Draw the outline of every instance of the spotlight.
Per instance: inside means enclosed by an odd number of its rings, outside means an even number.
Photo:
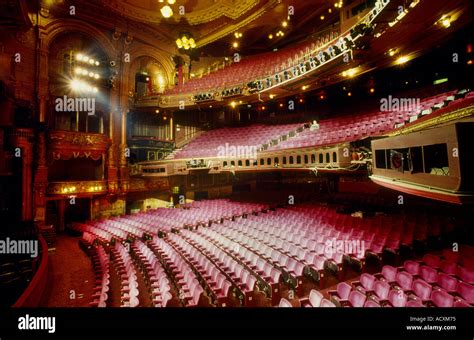
[[[232,48],[238,48],[239,45],[238,42],[234,42],[232,46],[234,47]]]
[[[95,79],[99,79],[100,78],[99,74],[95,74],[94,77]]]
[[[271,40],[272,38],[273,40],[273,34],[269,34],[268,38]]]
[[[287,21],[283,21],[282,23],[282,27],[287,27],[288,26],[288,22]]]
[[[70,82],[70,87],[73,91],[77,91],[81,90],[82,86],[82,82],[78,81],[80,80],[74,79]]]
[[[351,94],[353,93],[349,92],[346,94],[350,97],[353,95]]]
[[[88,71],[86,69],[82,69],[82,73],[81,71],[82,75],[86,76],[88,73]]]
[[[375,91],[375,89],[374,88],[370,88],[369,92],[372,93],[376,92]]]
[[[100,62],[99,61],[95,61],[95,66],[99,66],[100,64]]]
[[[76,67],[74,71],[76,75],[77,74],[81,74],[82,73],[82,69],[80,67]]]
[[[93,72],[89,72],[88,76],[89,74],[89,77],[93,78],[91,77],[94,77],[94,73]]]
[[[91,58],[90,60],[89,58],[89,64],[94,65],[95,61],[95,60]]]
[[[84,57],[82,54],[78,54],[77,53],[76,58],[78,61],[82,61]]]
[[[236,101],[235,103],[234,101],[230,103],[231,107],[234,108],[236,107]]]
[[[90,58],[88,56],[84,56],[82,59],[82,61],[87,62],[88,62]]]
[[[168,4],[172,5],[176,3],[176,0],[168,0],[168,2],[167,0]]]

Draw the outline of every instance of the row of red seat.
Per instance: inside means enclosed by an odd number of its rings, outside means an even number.
[[[197,137],[193,140],[181,150],[175,154],[174,159],[186,158],[209,157],[218,157],[219,153],[225,152],[230,154],[229,147],[240,148],[244,147],[251,152],[255,152],[255,158],[257,152],[264,144],[268,143],[272,140],[279,139],[283,136],[288,136],[289,133],[303,127],[303,124],[286,124],[284,125],[254,125],[246,127],[232,128],[222,128],[209,131]],[[241,157],[253,157],[250,155],[241,155]],[[226,155],[221,155],[221,157],[226,157]]]
[[[88,243],[89,254],[91,258],[93,265],[95,277],[95,282],[94,293],[92,296],[93,300],[89,305],[96,307],[105,307],[108,299],[108,294],[110,287],[110,272],[109,274],[110,261],[108,256],[105,251],[105,249],[101,246],[96,247],[92,245],[94,238],[90,233],[84,233],[83,240]]]
[[[257,79],[261,77],[271,75],[291,66],[299,64],[300,60],[304,60],[304,56],[317,49],[338,36],[338,32],[327,33],[324,38],[320,37],[311,41],[302,42],[294,46],[277,51],[265,53],[244,58],[222,69],[209,74],[200,78],[191,79],[181,86],[178,86],[165,92],[165,95],[169,95],[193,92],[203,92],[243,84]]]
[[[206,287],[206,294],[213,302],[225,307],[232,285],[232,281],[223,273],[223,269],[213,261],[198,247],[191,244],[184,238],[176,234],[170,234],[167,238],[167,242],[177,249],[193,266],[200,278],[204,279],[205,282],[201,283]],[[184,234],[187,231],[183,230]]]
[[[110,243],[112,239],[125,240],[130,235],[135,238],[141,238],[144,234],[155,235],[160,231],[165,233],[175,229],[180,229],[186,226],[194,226],[200,224],[207,224],[213,221],[217,221],[223,218],[230,218],[263,210],[268,208],[268,205],[259,203],[236,202],[225,199],[196,201],[192,203],[183,205],[181,209],[174,209],[164,208],[152,209],[136,214],[117,217],[86,223],[74,223],[72,228],[78,231],[90,233],[100,240],[105,244]]]
[[[172,299],[171,288],[166,272],[158,259],[148,246],[136,239],[132,245],[132,253],[136,259],[135,263],[139,265],[148,285],[150,288],[150,297],[154,306],[157,307],[166,307],[168,302]]]
[[[138,279],[135,267],[131,258],[130,254],[125,246],[119,242],[117,242],[114,247],[111,247],[111,258],[117,274],[120,279],[121,307],[137,307],[139,304],[139,294]]]
[[[335,291],[329,291],[332,301],[341,306],[363,307],[378,307],[382,306],[405,307],[422,307],[426,306],[447,307],[469,307],[474,305],[474,269],[461,267],[456,275],[442,272],[442,270],[430,266],[445,263],[444,267],[449,270],[449,264],[460,265],[456,262],[452,262],[451,253],[458,258],[460,253],[463,261],[472,261],[473,248],[466,247],[455,253],[448,249],[442,253],[448,255],[442,260],[434,255],[425,255],[421,261],[406,261],[402,267],[396,268],[387,265],[383,267],[381,273],[373,275],[366,273],[362,274],[359,281],[354,281],[351,285],[345,282],[338,283]]]
[[[162,238],[156,236],[160,228],[156,227],[151,242],[136,241],[143,236],[133,230],[129,233],[113,224],[89,225],[84,237],[91,243],[103,235],[100,231],[117,236],[115,245],[111,247],[112,260],[121,281],[122,306],[135,306],[139,304],[138,295],[137,267],[142,272],[155,306],[165,306],[176,297],[186,306],[209,304],[225,306],[237,298],[243,305],[252,305],[256,292],[264,292],[274,306],[280,299],[281,284],[287,285],[298,293],[304,279],[318,281],[325,270],[332,264],[341,269],[345,261],[363,261],[369,252],[379,255],[387,250],[396,252],[402,244],[411,245],[415,239],[425,240],[429,234],[428,226],[435,226],[435,234],[440,233],[445,223],[444,218],[426,213],[381,215],[364,219],[337,213],[334,207],[315,204],[302,204],[246,216],[222,220],[223,214],[217,223],[205,224],[191,230],[185,229],[183,224],[178,233],[169,233]],[[377,290],[389,287],[386,297],[390,302],[390,282],[408,290],[410,274],[412,284],[418,279],[438,284],[452,292],[463,285],[459,283],[453,289],[451,276],[468,284],[472,282],[472,254],[465,256],[462,252],[459,258],[447,253],[438,261],[432,256],[425,257],[418,271],[411,262],[407,261],[405,270],[401,271],[389,266],[384,267],[380,276]],[[219,211],[241,213],[249,208],[265,207],[257,204],[235,204],[229,201],[210,202],[206,201],[187,205],[185,209],[166,209],[170,211],[181,210],[180,214],[194,214],[209,207],[224,204],[230,208]],[[131,257],[122,241],[134,239],[131,248]],[[353,293],[354,304],[360,303],[361,295]],[[337,247],[337,241],[354,248]],[[365,283],[368,274],[363,274],[360,281]],[[436,274],[436,279],[430,278],[433,270]],[[399,298],[392,293],[392,302]],[[126,225],[129,229],[140,228]],[[439,274],[438,269],[446,272]]]
[[[457,106],[462,102],[474,104],[474,92],[458,91],[450,91],[431,97],[422,99],[419,107],[415,107],[410,111],[398,111],[400,110],[386,112],[380,111],[321,120],[318,124],[319,129],[307,129],[293,137],[269,148],[269,150],[277,150],[335,144],[345,142],[349,142],[361,139],[374,135],[379,135],[403,126],[407,123],[413,123],[422,118],[432,116],[437,114],[437,110]]]
[[[196,274],[194,272],[192,267],[180,253],[169,244],[162,239],[156,237],[149,243],[149,247],[163,260],[172,276],[173,279],[178,288],[178,298],[180,299],[184,306],[197,306],[199,302],[204,289],[201,285]]]
[[[474,105],[474,93],[467,90],[453,90],[430,97],[422,99],[419,106],[407,111],[398,110],[385,112],[379,111],[320,120],[317,129],[310,128],[301,130],[304,124],[275,125],[271,126],[259,125],[237,128],[225,128],[212,130],[202,134],[174,155],[174,159],[208,157],[216,157],[225,150],[226,142],[228,146],[253,148],[259,150],[266,144],[273,140],[279,140],[278,144],[271,145],[267,150],[278,150],[334,144],[359,140],[374,135],[379,135],[411,123],[415,123],[418,119],[422,119],[443,113],[450,109],[457,109],[463,105]],[[228,151],[229,155],[220,155],[229,158],[251,158],[256,156],[247,155],[232,155]],[[300,129],[295,135],[284,140],[282,137],[287,136]]]

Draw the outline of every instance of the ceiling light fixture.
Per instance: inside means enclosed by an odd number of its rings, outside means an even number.
[[[397,50],[395,49],[390,49],[388,52],[389,56],[393,57],[397,52]]]
[[[348,71],[343,71],[342,74],[343,77],[348,77],[352,78],[353,77],[357,74],[357,68],[352,68],[350,69],[346,70]]]
[[[175,41],[177,46],[179,50],[182,50],[187,51],[196,48],[196,44],[195,40],[191,34],[187,32],[183,32],[185,33],[181,33],[179,38]]]
[[[164,18],[170,18],[173,14],[172,8],[170,6],[166,5],[160,9],[161,13]]]
[[[449,28],[451,25],[451,17],[446,15],[444,15],[439,19],[438,24],[442,25],[445,28]]]
[[[409,58],[406,56],[402,56],[400,57],[396,60],[396,64],[400,65],[405,63],[409,61]]]

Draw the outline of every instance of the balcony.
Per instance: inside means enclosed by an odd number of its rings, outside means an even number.
[[[63,195],[67,196],[74,195],[90,195],[103,194],[107,193],[107,183],[104,179],[100,181],[71,181],[51,182],[48,184],[47,193],[49,195]]]
[[[60,131],[51,131],[48,136],[48,150],[51,152],[54,159],[67,159],[81,157],[89,157],[95,160],[99,159],[103,155],[105,155],[110,144],[110,140],[108,136],[101,134],[70,131]]]

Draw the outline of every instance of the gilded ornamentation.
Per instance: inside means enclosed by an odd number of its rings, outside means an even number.
[[[406,134],[413,132],[422,130],[427,128],[454,121],[469,117],[474,114],[474,105],[468,107],[446,113],[436,117],[429,119],[418,124],[415,123],[414,125],[404,128],[402,128],[392,133],[388,134],[390,136],[394,136]]]
[[[260,0],[241,0],[237,1],[231,0],[214,0],[212,1],[205,1],[203,5],[199,6],[187,11],[185,5],[185,17],[187,22],[191,25],[197,25],[209,22],[223,17],[227,17],[234,20],[239,18],[248,12],[258,4]],[[149,6],[141,6],[130,0],[101,0],[102,4],[120,14],[144,22],[152,22],[154,23],[162,21],[163,17],[160,12]],[[181,16],[177,14],[174,16],[179,20]]]
[[[106,135],[64,131],[54,131],[49,133],[48,140],[48,149],[54,160],[55,159],[66,159],[82,157],[97,159],[105,155],[109,147],[110,140]]]
[[[101,194],[107,192],[107,186],[106,181],[69,181],[65,182],[49,182],[46,192],[50,195],[65,195],[67,196],[79,194]]]

